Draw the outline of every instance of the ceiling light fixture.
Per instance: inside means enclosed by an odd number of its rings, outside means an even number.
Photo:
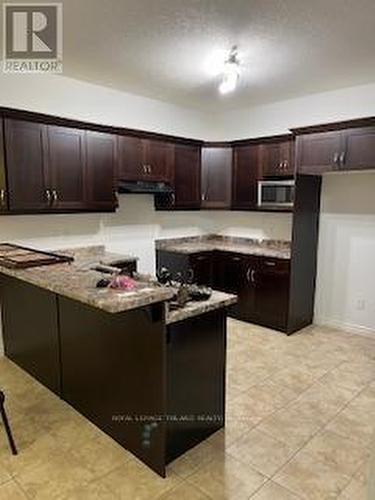
[[[237,85],[240,74],[240,63],[238,57],[237,46],[233,46],[227,59],[224,64],[221,74],[221,82],[219,86],[219,92],[222,94],[226,94],[231,92],[235,90]]]

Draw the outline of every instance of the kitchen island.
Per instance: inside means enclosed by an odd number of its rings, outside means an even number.
[[[167,304],[175,292],[171,288],[159,286],[147,280],[139,281],[135,290],[129,291],[96,288],[96,283],[103,276],[91,268],[100,263],[108,264],[116,260],[126,261],[126,258],[106,253],[103,246],[61,252],[74,257],[74,262],[20,270],[0,267],[0,282],[4,344],[6,356],[71,405],[159,474],[165,477],[167,464],[223,426],[225,417],[226,308],[237,301],[234,295],[217,292],[206,302],[189,304],[182,310],[170,311]]]

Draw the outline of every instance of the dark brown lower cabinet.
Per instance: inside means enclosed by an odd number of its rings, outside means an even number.
[[[258,324],[288,333],[290,274],[290,261],[286,260],[218,251],[186,255],[158,250],[157,255],[157,267],[167,267],[176,276],[178,272],[186,279],[192,279],[196,283],[210,286],[218,290],[238,295],[238,303],[229,309],[229,315],[241,320]]]
[[[288,326],[289,288],[290,288],[290,261],[271,258],[262,258],[258,260],[253,276],[254,298],[254,313],[257,323],[269,327],[286,332]]]

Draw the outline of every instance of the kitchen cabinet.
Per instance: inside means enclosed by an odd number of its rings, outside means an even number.
[[[87,194],[88,198],[88,205],[94,209],[101,210],[115,210],[117,203],[114,183],[116,164],[116,141],[113,135],[98,132],[86,131],[86,155],[88,186]]]
[[[204,285],[211,286],[213,281],[213,256],[211,252],[202,252],[196,254],[190,255],[189,260],[189,264],[192,271],[192,278],[193,282],[200,285]]]
[[[342,131],[330,131],[328,132],[321,132],[297,136],[296,143],[296,160],[298,173],[302,174],[319,175],[328,172],[338,171],[340,167],[340,158],[344,148],[344,137]]]
[[[174,186],[175,192],[174,205],[176,208],[195,209],[200,208],[201,198],[201,146],[184,144],[176,144],[174,154]]]
[[[48,126],[47,133],[48,143],[47,150],[48,158],[47,162],[48,168],[48,185],[51,191],[51,208],[59,210],[84,210],[86,207],[86,185],[87,179],[85,161],[85,131],[71,128],[54,126]]]
[[[116,163],[115,137],[107,134],[66,127],[47,125],[21,120],[5,119],[5,137],[6,173],[8,181],[8,200],[10,213],[61,212],[104,210],[115,210],[114,186],[114,171]]]
[[[160,140],[152,140],[129,136],[118,136],[118,156],[119,160],[118,179],[129,181],[151,181],[170,182],[171,180],[173,161],[173,144]]]
[[[37,212],[49,209],[49,205],[51,200],[51,194],[47,187],[46,174],[47,167],[46,142],[47,126],[42,124],[12,119],[5,119],[4,123],[5,129],[5,145],[8,185],[8,201],[10,211]]]
[[[259,176],[259,153],[260,147],[257,145],[241,145],[233,147],[233,168],[232,191],[232,209],[243,210],[250,209],[256,209],[257,205],[257,183]]]
[[[3,125],[3,121],[4,120],[0,119],[0,213],[8,211],[8,202],[6,178],[5,160],[4,139]]]
[[[172,173],[174,149],[173,144],[160,140],[144,140],[146,165],[147,169],[146,179],[152,181],[171,182],[172,178]]]
[[[265,142],[264,144],[260,144],[259,149],[261,174],[263,178],[272,177],[290,177],[294,175],[294,142],[291,138],[290,140],[277,141],[273,142]]]
[[[341,162],[340,166],[342,170],[358,170],[375,169],[375,127],[366,127],[360,128],[347,129],[344,134],[344,148],[340,157]]]
[[[118,136],[118,170],[117,174],[119,179],[131,181],[141,179],[146,175],[143,154],[144,156],[143,147],[143,142],[141,138],[129,136]]]
[[[229,209],[231,205],[232,177],[232,148],[228,147],[218,147],[204,147],[202,150],[202,200],[201,207],[208,209],[218,208]]]
[[[172,178],[172,182],[174,193],[159,194],[155,196],[155,206],[157,210],[190,210],[199,209],[201,204],[201,147],[198,145],[184,144],[174,144],[174,154]]]
[[[184,279],[189,279],[198,284],[205,285],[224,292],[236,294],[238,298],[238,303],[229,309],[229,315],[237,319],[261,325],[288,333],[290,277],[290,260],[270,258],[264,256],[246,255],[233,252],[226,252],[218,250],[187,255],[163,250],[157,250],[157,269],[164,266],[175,276],[180,273]]]
[[[298,172],[304,174],[320,175],[326,172],[363,170],[375,169],[375,127],[359,127],[357,128],[349,128],[336,131],[330,131],[307,134],[303,134],[297,137],[297,164]]]
[[[256,322],[267,327],[285,331],[288,325],[288,314],[290,279],[290,262],[286,260],[265,257],[258,259],[257,264],[252,271],[252,285],[254,289],[253,295],[254,299],[254,314]]]

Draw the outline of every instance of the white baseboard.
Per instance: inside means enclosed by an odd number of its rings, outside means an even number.
[[[325,326],[342,330],[352,334],[363,335],[361,336],[369,337],[375,339],[375,329],[363,326],[331,319],[323,318],[314,318],[314,325]]]

